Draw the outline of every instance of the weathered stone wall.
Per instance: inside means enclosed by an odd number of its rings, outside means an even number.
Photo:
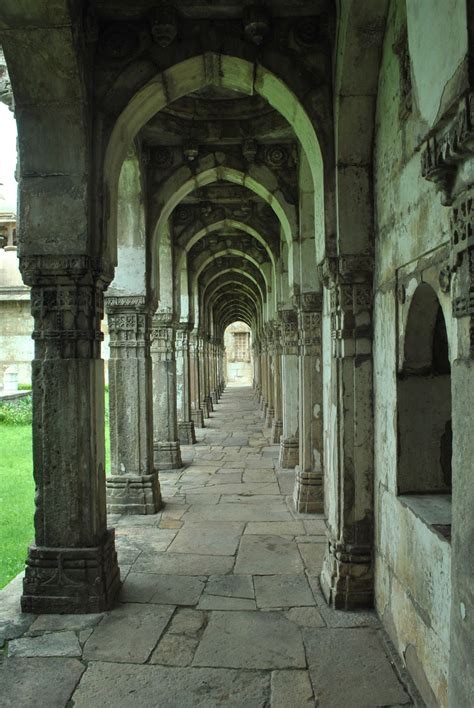
[[[449,230],[449,212],[441,203],[433,184],[422,178],[419,148],[432,126],[458,93],[467,45],[465,21],[460,2],[419,1],[415,3],[393,0],[388,17],[379,82],[376,121],[374,161],[376,232],[376,255],[374,323],[375,476],[376,551],[376,607],[399,652],[403,657],[428,705],[447,705],[451,587],[451,544],[437,532],[424,512],[415,513],[397,494],[397,461],[400,445],[397,405],[397,377],[403,363],[403,350],[408,310],[416,287],[422,282],[429,283],[438,297],[445,318],[452,362],[455,357],[455,324],[452,319],[448,288],[443,285],[443,269],[448,258]]]
[[[34,346],[31,336],[33,329],[33,319],[30,313],[30,304],[29,299],[19,300],[0,300],[0,388],[3,388],[3,380],[5,369],[14,363],[18,369],[18,382],[24,384],[31,383],[31,364]]]

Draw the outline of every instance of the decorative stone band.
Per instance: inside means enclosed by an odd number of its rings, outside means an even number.
[[[145,296],[129,296],[111,297],[107,296],[105,301],[108,318],[108,325],[110,337],[110,345],[112,356],[129,356],[134,353],[145,356],[149,354],[150,330],[150,317]]]
[[[453,299],[453,316],[457,318],[470,317],[469,330],[469,348],[470,356],[474,359],[474,187],[470,187],[454,204],[450,216],[451,244],[451,271],[455,273]]]
[[[296,355],[299,353],[298,346],[298,318],[297,311],[292,309],[293,310],[283,310],[280,312],[281,320],[281,332],[282,354],[285,355]]]
[[[427,179],[434,182],[441,195],[441,203],[447,207],[453,203],[453,189],[458,171],[462,163],[474,154],[474,92],[470,91],[460,97],[456,105],[450,108],[438,123],[438,127],[426,140],[422,154],[422,175]]]
[[[176,325],[170,312],[158,312],[153,315],[151,328],[150,332],[151,350],[152,355],[160,361],[173,361],[175,358],[175,339]]]
[[[24,281],[31,286],[31,310],[34,320],[35,355],[37,359],[48,358],[100,358],[100,343],[102,339],[100,324],[103,314],[103,292],[108,280],[101,272],[99,260],[83,256],[43,256],[24,256],[20,260],[20,267]]]

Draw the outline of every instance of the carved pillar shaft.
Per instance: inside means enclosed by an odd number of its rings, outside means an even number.
[[[295,310],[283,310],[281,314],[282,320],[282,394],[283,428],[280,446],[279,466],[284,469],[293,469],[299,462],[299,366],[298,341],[298,318]]]
[[[179,443],[183,444],[193,444],[196,442],[194,424],[191,415],[190,367],[189,327],[187,324],[178,326],[176,333],[176,352],[177,398],[178,426]]]
[[[274,328],[273,321],[267,325],[267,367],[266,371],[267,377],[267,405],[265,413],[265,427],[271,428],[274,417],[274,378],[275,374],[274,369]]]
[[[262,336],[261,353],[261,374],[262,378],[261,385],[261,389],[260,408],[263,416],[265,419],[268,402],[267,391],[267,385],[268,381],[267,376],[267,345],[266,338]]]
[[[304,293],[299,298],[298,326],[299,336],[299,463],[296,469],[296,479],[294,500],[297,511],[322,513],[324,509],[323,464],[323,418],[321,345],[322,295],[315,293]]]
[[[372,259],[368,257],[347,257],[339,259],[337,272],[330,291],[331,324],[333,347],[333,375],[336,382],[334,397],[330,404],[337,407],[337,420],[331,445],[336,448],[327,475],[335,479],[336,499],[332,499],[328,511],[328,547],[321,576],[321,585],[327,600],[337,608],[348,609],[373,605],[373,569],[372,560],[373,538],[373,403],[372,386],[373,376],[372,351]]]
[[[158,469],[176,469],[182,467],[182,463],[178,433],[176,399],[176,375],[175,332],[174,325],[168,313],[156,313],[153,317],[151,337],[151,353],[153,364],[153,398],[154,440],[153,444],[155,465]]]
[[[21,602],[23,611],[37,613],[98,612],[110,608],[120,583],[114,543],[114,531],[106,529],[106,514],[104,452],[104,372],[100,352],[100,321],[103,314],[103,291],[107,281],[102,279],[98,262],[85,256],[39,256],[21,258],[20,265],[24,281],[31,286],[31,310],[34,320],[35,357],[32,364],[33,426],[33,471],[35,482],[35,540],[28,550]]]
[[[109,383],[111,474],[107,479],[107,504],[109,512],[139,514],[156,513],[160,506],[159,482],[153,462],[153,417],[151,397],[150,317],[144,296],[107,297],[106,302],[110,340]]]
[[[281,359],[282,355],[281,338],[281,331],[280,322],[275,325],[274,338],[274,375],[273,379],[274,417],[272,423],[272,432],[270,441],[275,444],[280,444],[280,439],[283,431],[282,392],[282,382]]]
[[[191,403],[191,417],[196,427],[204,427],[204,417],[203,410],[201,406],[201,393],[200,376],[199,353],[199,342],[196,332],[192,332],[190,336],[190,381]]]

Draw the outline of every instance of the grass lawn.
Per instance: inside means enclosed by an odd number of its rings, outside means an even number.
[[[28,547],[33,538],[34,490],[32,471],[31,425],[12,425],[0,424],[0,444],[1,448],[0,465],[0,588],[4,586],[23,569]]]
[[[32,458],[31,425],[15,425],[0,423],[0,589],[4,586],[23,569],[29,543],[33,540],[34,492],[34,483],[32,471]],[[108,421],[106,419],[106,470],[108,466],[107,462],[110,458]]]

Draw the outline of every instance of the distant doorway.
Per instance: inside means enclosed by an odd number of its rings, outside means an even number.
[[[250,326],[241,321],[236,321],[227,327],[224,333],[224,341],[226,356],[226,381],[228,386],[246,386],[252,384],[253,373],[252,338]]]

